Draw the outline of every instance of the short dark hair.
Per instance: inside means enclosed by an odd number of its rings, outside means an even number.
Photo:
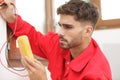
[[[57,14],[61,14],[70,15],[74,16],[74,19],[77,21],[81,21],[90,23],[93,27],[94,29],[95,27],[95,26],[98,20],[99,16],[99,12],[97,6],[91,3],[86,2],[82,0],[70,0],[70,1],[60,6],[57,10]]]

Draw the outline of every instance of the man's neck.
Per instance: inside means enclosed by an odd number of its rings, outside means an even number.
[[[81,44],[80,45],[70,49],[72,59],[74,59],[78,56],[87,48],[91,41],[92,40],[87,40],[89,41],[85,41],[85,43]]]

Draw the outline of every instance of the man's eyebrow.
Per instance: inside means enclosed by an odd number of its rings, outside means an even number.
[[[62,24],[59,22],[57,23],[60,25],[67,25],[71,26],[71,24]]]

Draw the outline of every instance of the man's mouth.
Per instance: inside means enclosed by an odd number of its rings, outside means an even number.
[[[60,43],[63,43],[68,41],[64,39],[60,39]]]

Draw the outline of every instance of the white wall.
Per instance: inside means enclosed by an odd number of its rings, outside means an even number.
[[[24,20],[28,22],[36,28],[36,30],[40,31],[40,32],[44,33],[45,23],[45,17],[46,19],[45,14],[45,0],[16,0],[16,2],[17,14],[21,15],[21,16]]]
[[[93,33],[93,37],[98,43],[101,47],[101,48],[105,54],[109,61],[111,67],[113,78],[113,80],[120,80],[120,68],[119,70],[120,66],[120,61],[119,63],[120,59],[120,29],[112,29],[110,30],[104,30],[96,31]]]

